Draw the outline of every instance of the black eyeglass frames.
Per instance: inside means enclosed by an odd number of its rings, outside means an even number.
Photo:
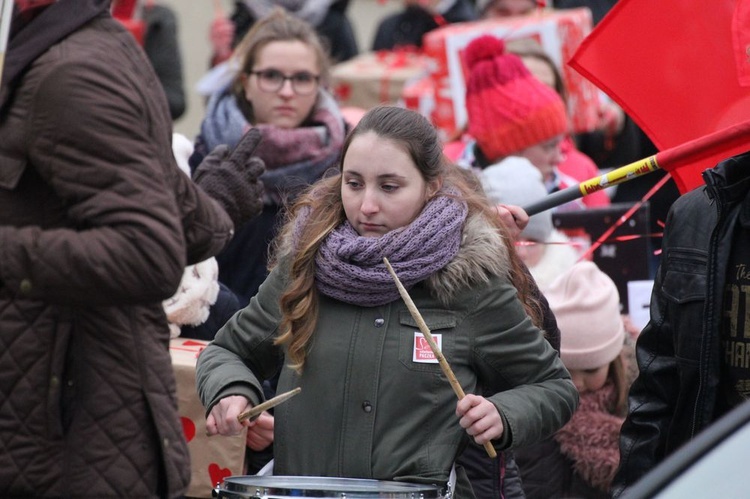
[[[314,92],[317,88],[320,76],[306,71],[303,71],[288,75],[276,69],[266,69],[262,70],[250,71],[249,74],[255,75],[258,80],[258,85],[261,90],[267,92],[279,92],[287,80],[291,81],[291,85],[294,92],[300,95],[308,95]]]

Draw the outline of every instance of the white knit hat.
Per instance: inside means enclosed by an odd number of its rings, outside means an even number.
[[[516,156],[509,156],[499,162],[488,167],[481,171],[480,178],[487,197],[494,203],[500,203],[521,206],[526,206],[548,195],[540,171],[527,158]],[[553,231],[552,214],[549,210],[530,216],[528,224],[522,232],[521,237],[541,242],[547,241]]]
[[[623,347],[625,336],[624,326],[621,316],[619,294],[615,283],[591,261],[581,261],[557,278],[546,291],[545,295],[556,318],[561,334],[561,358],[566,368],[580,370],[594,369],[607,365],[619,355]]]

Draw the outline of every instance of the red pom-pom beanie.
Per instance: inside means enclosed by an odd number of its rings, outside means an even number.
[[[475,138],[486,158],[493,162],[531,146],[568,132],[568,120],[563,100],[554,90],[538,80],[530,73],[517,55],[506,52],[504,41],[489,35],[485,35],[475,39],[467,46],[464,56],[468,72],[466,103],[468,118],[468,133]]]

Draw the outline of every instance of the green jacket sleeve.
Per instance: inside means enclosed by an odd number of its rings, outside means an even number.
[[[504,280],[494,279],[489,289],[479,295],[472,313],[467,316],[468,328],[472,333],[474,363],[478,378],[486,393],[494,393],[489,399],[497,406],[505,426],[505,433],[496,445],[502,449],[514,448],[537,442],[561,428],[572,416],[578,405],[578,393],[557,353],[545,339],[543,331],[534,326],[526,313],[514,287]]]
[[[283,361],[283,349],[274,344],[281,318],[279,299],[286,286],[283,270],[278,265],[262,285],[247,307],[237,312],[218,332],[214,340],[201,352],[197,364],[196,374],[199,396],[207,412],[222,398],[231,395],[245,395],[254,405],[263,400],[262,381],[273,376],[280,368]]]

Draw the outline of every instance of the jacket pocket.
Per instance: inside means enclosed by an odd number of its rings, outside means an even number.
[[[665,262],[665,271],[660,291],[665,308],[662,312],[664,320],[664,329],[673,332],[671,339],[675,357],[682,362],[697,362],[700,355],[702,339],[700,333],[704,328],[703,322],[707,289],[707,253],[699,251],[684,249],[686,250],[671,250]],[[682,331],[688,331],[692,334],[676,334]]]
[[[666,263],[666,270],[662,284],[662,292],[665,298],[677,304],[684,304],[689,302],[705,300],[707,283],[707,254],[701,251],[676,249],[669,252]]]
[[[38,335],[44,338],[43,343],[36,348],[45,348],[49,364],[49,371],[45,381],[47,385],[46,399],[47,429],[47,437],[54,441],[58,441],[64,438],[71,424],[72,413],[76,408],[74,395],[76,387],[73,382],[76,378],[74,366],[77,359],[81,359],[82,350],[74,348],[75,336],[73,332],[72,319],[67,309],[60,308],[53,311],[47,310],[47,316],[44,322],[38,321],[41,326],[37,326],[38,332],[46,331],[48,333]]]
[[[407,309],[399,312],[400,333],[399,352],[399,360],[407,368],[413,371],[436,373],[442,372],[436,357],[431,359],[431,351],[427,342],[423,337],[417,323]],[[455,338],[453,333],[456,326],[455,314],[451,311],[435,309],[419,310],[425,323],[435,339],[442,353],[450,364],[450,357],[455,347]]]

